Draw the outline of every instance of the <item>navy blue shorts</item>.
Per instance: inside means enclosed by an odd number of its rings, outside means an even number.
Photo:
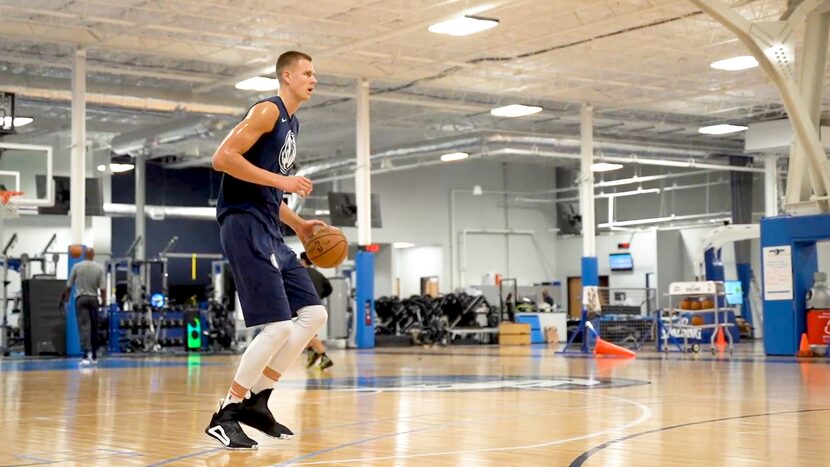
[[[251,215],[240,213],[226,216],[220,226],[220,241],[228,259],[239,297],[246,326],[253,326],[289,320],[302,307],[321,304],[313,284],[306,270],[299,261],[293,250],[287,246],[281,238],[276,238],[265,230],[264,226]]]

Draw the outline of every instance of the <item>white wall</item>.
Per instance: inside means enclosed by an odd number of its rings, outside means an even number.
[[[414,295],[420,294],[420,277],[438,276],[440,290],[446,289],[446,277],[444,273],[445,267],[445,256],[442,248],[437,246],[427,246],[425,247],[415,247],[397,250],[395,263],[396,269],[396,276],[400,278],[400,296],[405,298]],[[375,296],[380,296],[377,292]]]
[[[377,243],[410,242],[420,246],[436,246],[442,249],[440,292],[451,292],[451,244],[450,223],[454,222],[457,232],[467,229],[510,230],[534,230],[539,249],[527,237],[506,239],[504,235],[474,235],[469,238],[466,259],[465,281],[467,285],[479,283],[482,276],[491,271],[518,278],[521,284],[548,281],[555,275],[556,253],[556,235],[550,231],[555,223],[551,206],[516,202],[517,195],[489,194],[476,197],[469,193],[456,194],[455,220],[450,217],[450,190],[472,190],[475,185],[481,185],[484,191],[538,192],[553,188],[555,184],[553,168],[539,165],[522,165],[512,164],[504,168],[500,162],[475,160],[450,163],[410,170],[372,175],[372,192],[380,195],[383,227],[372,231],[372,242]],[[404,281],[418,280],[419,276],[398,267],[402,274],[402,294]],[[343,180],[339,191],[354,191],[353,180]],[[344,232],[354,242],[357,236],[356,228],[344,228]]]
[[[656,235],[654,231],[645,231],[635,233],[632,238],[632,233],[619,233],[596,236],[596,252],[598,260],[599,275],[609,275],[609,286],[616,288],[644,288],[646,283],[645,274],[656,272]],[[557,245],[558,271],[561,279],[565,285],[567,277],[581,276],[581,261],[583,250],[581,236],[561,238]],[[630,242],[632,247],[628,250],[632,255],[634,266],[634,271],[610,271],[609,258],[610,253],[625,251],[617,248],[618,243]]]

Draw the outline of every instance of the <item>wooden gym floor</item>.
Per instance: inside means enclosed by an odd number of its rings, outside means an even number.
[[[271,401],[278,419],[298,432],[293,441],[274,440],[248,429],[261,444],[258,452],[228,452],[202,433],[213,409],[232,377],[238,356],[207,356],[103,359],[96,369],[79,369],[75,360],[0,360],[0,465],[188,465],[209,466],[312,465],[547,466],[830,465],[830,367],[825,359],[765,358],[757,345],[747,345],[731,356],[640,353],[634,361],[558,355],[546,347],[467,347],[387,349],[330,352],[336,366],[325,372],[306,371],[299,361],[286,376]]]

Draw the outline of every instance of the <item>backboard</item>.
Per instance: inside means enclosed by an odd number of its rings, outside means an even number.
[[[38,175],[45,176],[47,180],[53,180],[52,147],[44,146],[0,142],[0,190],[15,191],[21,191],[25,193],[21,196],[12,198],[12,202],[20,206],[50,206],[54,201],[54,183],[47,184],[46,191],[38,194],[36,180]]]

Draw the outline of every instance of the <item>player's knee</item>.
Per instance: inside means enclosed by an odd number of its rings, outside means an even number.
[[[298,316],[302,318],[303,321],[307,323],[308,327],[315,329],[320,329],[326,322],[328,315],[326,308],[320,305],[311,306],[305,307],[298,311]]]
[[[271,341],[276,345],[282,345],[290,336],[292,332],[293,326],[290,320],[285,321],[270,323],[264,326],[260,333],[261,336]]]

